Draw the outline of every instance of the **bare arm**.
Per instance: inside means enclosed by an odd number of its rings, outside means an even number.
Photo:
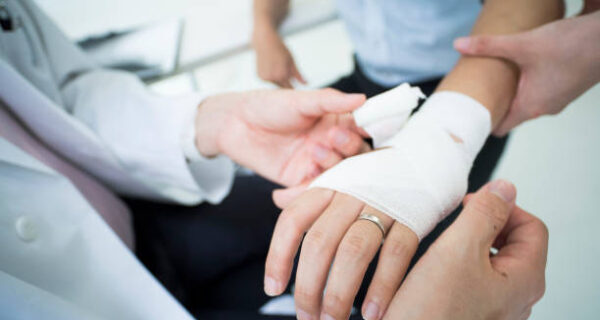
[[[276,32],[277,28],[286,16],[288,12],[289,6],[289,0],[255,0],[253,10],[254,20],[255,26],[254,24],[255,32],[257,28],[266,28]]]
[[[289,5],[289,0],[254,0],[254,28],[252,36],[252,43],[256,53],[257,72],[259,77],[264,80],[271,82],[280,87],[287,88],[292,88],[293,79],[305,84],[306,82],[296,66],[295,62],[290,52],[286,46],[278,32],[279,26],[288,13]]]
[[[504,117],[514,97],[519,76],[517,67],[512,63],[502,59],[474,57],[462,57],[454,68],[444,79],[437,90],[448,90],[460,92],[470,96],[488,108],[492,117],[492,128],[496,127]],[[560,18],[564,15],[564,6],[561,0],[533,0],[529,1],[515,0],[487,0],[472,31],[472,35],[495,34],[510,34],[524,31]]]

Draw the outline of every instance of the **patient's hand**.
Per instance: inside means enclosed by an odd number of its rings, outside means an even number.
[[[353,302],[364,276],[366,269],[380,247],[383,237],[381,230],[371,221],[357,219],[362,212],[378,216],[386,233],[386,238],[380,253],[377,269],[368,291],[362,310],[363,316],[369,320],[381,319],[388,305],[401,282],[418,245],[418,236],[412,231],[381,212],[348,195],[330,190],[316,188],[307,191],[289,205],[281,214],[276,225],[266,263],[265,280],[265,292],[270,295],[277,295],[283,292],[290,278],[295,255],[306,231],[302,246],[295,284],[295,301],[299,320],[318,319],[322,315],[331,317],[322,319],[345,319],[349,317]],[[326,285],[327,289],[323,298],[323,291]]]
[[[350,112],[362,105],[366,101],[363,94],[345,94],[332,89],[311,91],[271,90],[225,94],[207,98],[200,106],[196,120],[196,144],[200,152],[206,156],[214,156],[221,153],[225,154],[240,164],[277,183],[287,186],[295,186],[306,183],[343,158],[361,152],[365,146],[359,131],[355,125]]]

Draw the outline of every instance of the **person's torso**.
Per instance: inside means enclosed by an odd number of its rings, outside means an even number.
[[[453,67],[460,55],[452,47],[453,40],[457,37],[467,35],[470,31],[477,17],[481,7],[480,0],[337,0],[341,17],[344,21],[354,46],[358,62],[363,72],[373,81],[385,86],[393,86],[405,81],[416,82],[443,76]]]

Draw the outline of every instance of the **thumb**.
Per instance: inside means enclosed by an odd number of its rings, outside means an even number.
[[[470,196],[463,210],[457,219],[448,230],[448,233],[461,237],[465,237],[470,242],[475,241],[482,244],[484,250],[487,251],[501,231],[505,225],[515,205],[516,191],[514,185],[509,182],[502,180],[496,180],[480,188],[477,192]]]
[[[467,55],[471,55],[495,57],[508,59],[518,63],[524,52],[521,39],[519,35],[506,35],[490,36],[487,35],[483,36],[474,36],[457,38],[454,42],[454,48],[462,54]]]
[[[272,197],[274,202],[277,207],[281,209],[284,209],[299,196],[305,191],[309,184],[309,182],[308,182],[292,187],[273,190]]]
[[[294,91],[290,93],[294,96],[288,97],[293,100],[291,101],[302,115],[310,117],[318,117],[330,113],[341,114],[351,112],[365,103],[366,99],[365,94],[347,94],[331,88],[330,88],[311,91]]]

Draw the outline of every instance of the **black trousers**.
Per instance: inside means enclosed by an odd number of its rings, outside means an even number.
[[[236,179],[232,192],[219,206],[204,204],[193,207],[161,204],[137,200],[126,200],[133,214],[136,237],[136,252],[139,258],[163,285],[198,319],[296,319],[292,317],[271,317],[258,315],[257,309],[270,299],[263,293],[263,280],[264,264],[271,236],[279,211],[272,203],[271,192],[277,186],[259,177],[241,177]],[[488,181],[504,149],[506,139],[490,138],[477,158],[469,178],[469,192],[475,191]],[[357,66],[352,74],[339,80],[330,86],[345,92],[357,92],[372,96],[390,89],[370,81]],[[449,226],[459,213],[460,207],[437,226],[433,232],[422,241],[413,260],[413,264],[427,249],[432,242]],[[359,311],[376,266],[374,261],[369,268],[354,305]],[[428,95],[438,86],[439,79],[416,84]],[[361,319],[359,314],[350,319]]]
[[[271,199],[271,193],[276,185],[258,177],[237,177],[230,195],[219,205],[202,204],[198,206],[192,207],[156,203],[139,200],[125,199],[133,214],[136,239],[136,253],[139,259],[168,290],[198,319],[273,319],[270,317],[260,316],[256,310],[269,300],[263,291],[263,277],[266,255],[275,223],[280,211],[275,207]]]

